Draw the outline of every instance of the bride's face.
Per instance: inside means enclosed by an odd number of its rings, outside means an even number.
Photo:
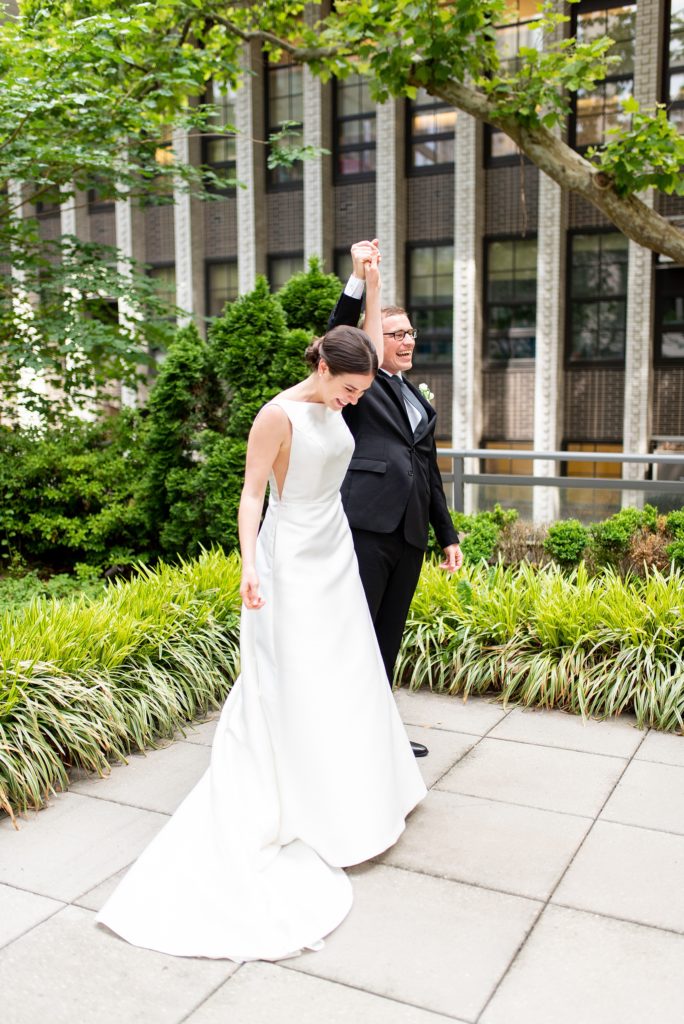
[[[332,375],[326,364],[322,360],[319,369],[319,376],[321,395],[324,404],[333,411],[341,411],[347,404],[355,405],[371,385],[374,379],[374,374],[344,374]]]

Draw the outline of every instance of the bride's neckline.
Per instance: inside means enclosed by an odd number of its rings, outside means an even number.
[[[275,400],[283,400],[289,402],[293,404],[299,404],[315,406],[319,406],[324,408],[328,408],[327,407],[324,402],[317,402],[298,399],[292,399],[281,395],[277,396]]]

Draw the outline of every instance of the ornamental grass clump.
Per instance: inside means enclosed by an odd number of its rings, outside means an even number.
[[[571,573],[554,564],[540,569],[524,564],[517,567],[468,567],[450,581],[436,565],[426,565],[410,612],[395,679],[415,689],[424,685],[442,692],[469,694],[493,692],[506,702],[561,708],[587,716],[604,717],[632,710],[640,727],[649,726],[668,731],[684,732],[684,572],[675,570],[666,576],[654,569],[642,577],[623,578],[612,567],[591,576],[583,563]]]
[[[131,751],[155,745],[160,738],[172,736],[183,724],[221,705],[237,673],[239,664],[239,559],[211,550],[193,562],[142,570],[134,580],[111,585],[104,596],[95,600],[48,601],[41,597],[14,615],[7,611],[0,619],[0,807],[10,815],[41,807],[55,790],[66,788],[71,767],[107,774],[111,760],[123,760]]]

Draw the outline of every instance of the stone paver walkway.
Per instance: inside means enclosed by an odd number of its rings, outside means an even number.
[[[684,970],[684,738],[637,730],[630,718],[588,723],[558,712],[505,709],[496,703],[401,691],[396,696],[410,735],[430,746],[430,756],[419,762],[431,791],[396,846],[376,861],[352,870],[355,894],[353,911],[320,951],[274,965],[174,958],[134,948],[93,923],[95,910],[207,766],[214,723],[205,722],[171,745],[113,770],[109,779],[83,779],[14,831],[6,818],[0,822],[0,968],[3,1024],[331,1024],[679,1024],[683,1018],[681,987]]]

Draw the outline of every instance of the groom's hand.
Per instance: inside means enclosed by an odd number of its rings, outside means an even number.
[[[461,568],[463,561],[463,556],[458,544],[452,544],[444,548],[445,559],[441,562],[439,567],[450,573],[454,572]]]
[[[352,272],[354,276],[360,279],[365,279],[365,267],[375,255],[379,258],[378,239],[369,240],[365,240],[353,244],[351,248],[352,264]]]

